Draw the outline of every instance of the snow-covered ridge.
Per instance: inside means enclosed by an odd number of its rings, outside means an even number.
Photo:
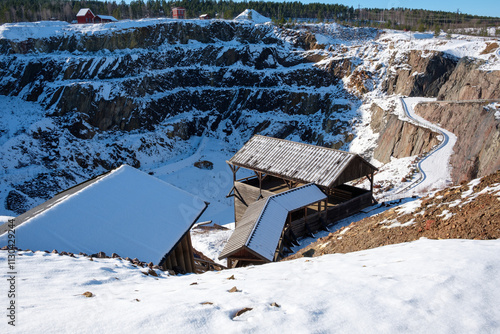
[[[72,24],[61,21],[22,22],[16,23],[7,23],[0,26],[0,39],[6,39],[18,42],[30,39],[39,39],[55,37],[67,37],[70,35],[83,35],[106,34],[111,34],[127,30],[132,29],[176,22],[187,22],[202,26],[210,25],[210,21],[200,20],[177,20],[166,18],[156,18],[152,19],[130,20],[121,20],[117,22],[94,24]]]

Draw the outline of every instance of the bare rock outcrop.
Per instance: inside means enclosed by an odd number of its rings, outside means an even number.
[[[458,183],[487,175],[500,169],[500,119],[495,118],[495,108],[485,102],[429,102],[427,103],[421,103],[416,106],[417,113],[431,122],[440,124],[440,126],[454,133],[457,137],[457,142],[454,148],[454,153],[451,158],[450,162],[453,167],[452,172],[452,178],[454,182]]]
[[[500,99],[500,71],[489,71],[481,70],[480,67],[485,62],[480,60],[465,57],[460,60],[455,69],[451,74],[449,78],[439,91],[438,100],[464,100],[487,99]]]
[[[384,90],[389,94],[400,94],[408,96],[414,96],[437,97],[441,87],[448,79],[457,64],[457,59],[441,52],[431,51],[412,50],[402,57],[398,52],[394,52],[393,56],[389,63],[389,68],[394,70],[388,77],[383,86]]]
[[[384,163],[390,162],[391,156],[397,158],[407,157],[421,154],[429,151],[440,142],[437,139],[437,134],[426,128],[420,127],[408,122],[400,120],[398,116],[384,110],[375,104],[372,104],[372,111],[373,113],[371,126],[373,131],[380,133],[376,149],[374,151],[374,158]]]

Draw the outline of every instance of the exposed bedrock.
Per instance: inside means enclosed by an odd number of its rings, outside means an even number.
[[[389,67],[395,69],[388,73],[388,77],[383,84],[383,89],[389,94],[398,94],[410,96],[437,97],[440,91],[441,86],[448,80],[458,61],[458,59],[440,52],[434,51],[412,50],[402,55],[397,51],[395,51],[389,63]]]
[[[380,134],[374,153],[374,158],[384,163],[390,162],[391,157],[400,158],[418,155],[429,151],[440,142],[437,139],[437,134],[426,128],[420,127],[408,122],[400,120],[397,116],[381,108],[374,103],[371,108],[373,112],[371,126],[373,131]]]
[[[493,71],[481,70],[480,67],[485,62],[478,60],[474,60],[470,58],[464,57],[459,62],[455,69],[451,74],[448,81],[440,88],[438,99],[443,100],[453,100],[457,101],[462,100],[489,99],[500,99],[500,71]]]
[[[432,102],[430,103],[421,103],[416,106],[417,113],[431,122],[438,123],[442,127],[454,133],[457,137],[457,142],[454,148],[454,153],[451,158],[452,172],[452,180],[457,183],[488,175],[500,169],[500,119],[495,117],[496,108],[484,102]]]

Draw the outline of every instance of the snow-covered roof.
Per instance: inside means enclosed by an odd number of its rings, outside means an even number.
[[[274,255],[289,212],[293,211],[319,201],[325,200],[327,197],[315,184],[309,184],[274,195],[251,204],[248,208],[219,257],[220,258],[228,257],[233,253],[243,247],[246,247],[269,261],[273,261]]]
[[[357,154],[327,148],[259,135],[255,135],[227,162],[230,164],[276,176],[304,183],[313,183],[321,186],[332,187],[368,175],[377,169]]]
[[[233,19],[236,21],[241,21],[246,20],[251,21],[255,23],[264,23],[271,22],[271,19],[268,18],[260,14],[256,11],[252,9],[247,9],[244,11],[236,17]]]
[[[78,17],[79,16],[85,16],[89,10],[91,12],[93,16],[95,16],[92,11],[88,8],[83,8],[81,9],[80,9],[76,16]]]
[[[118,20],[112,16],[104,15],[97,15],[97,17],[101,18],[99,19],[109,20],[114,22],[118,22]]]
[[[142,261],[157,263],[174,248],[176,244],[189,230],[208,204],[199,198],[156,178],[124,164],[119,168],[60,193],[50,200],[16,218],[16,246],[21,249],[48,250],[56,249],[60,251],[94,253],[103,251],[110,255],[113,251],[123,257],[138,258]],[[7,244],[7,235],[3,234],[0,238],[0,244]]]

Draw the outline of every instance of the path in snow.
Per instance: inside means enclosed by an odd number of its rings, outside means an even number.
[[[410,118],[413,122],[420,126],[428,128],[435,132],[439,133],[442,140],[440,144],[435,147],[418,162],[418,168],[421,174],[421,178],[414,183],[400,191],[400,194],[404,192],[407,196],[411,193],[427,191],[434,188],[443,188],[451,183],[451,166],[449,162],[457,137],[452,133],[444,129],[439,127],[419,116],[415,114],[414,106],[420,102],[436,101],[432,98],[412,97],[414,98],[401,98],[402,105],[406,116]]]
[[[207,143],[208,138],[205,136],[203,136],[197,149],[192,155],[186,158],[171,164],[164,165],[158,168],[154,169],[154,174],[159,175],[170,174],[179,170],[187,167],[192,165],[200,159],[201,153],[204,149]]]

